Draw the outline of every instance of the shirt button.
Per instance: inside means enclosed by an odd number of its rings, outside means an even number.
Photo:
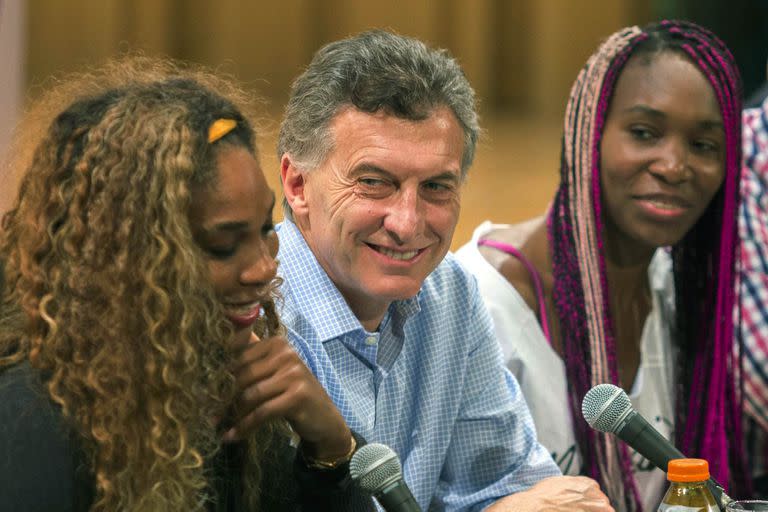
[[[371,346],[373,346],[377,344],[377,338],[374,336],[368,336],[365,341],[366,345]]]

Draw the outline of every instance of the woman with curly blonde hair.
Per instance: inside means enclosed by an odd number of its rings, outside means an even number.
[[[277,238],[271,223],[275,196],[267,185],[258,162],[247,95],[227,80],[165,62],[135,58],[109,64],[103,70],[74,78],[49,92],[32,114],[38,126],[48,118],[44,132],[27,125],[22,131],[28,151],[17,200],[3,219],[0,247],[5,276],[0,311],[0,495],[4,505],[17,510],[229,510],[372,509],[371,501],[348,484],[348,460],[358,443],[332,402],[283,337],[275,309]],[[297,449],[291,442],[291,429],[301,440]]]

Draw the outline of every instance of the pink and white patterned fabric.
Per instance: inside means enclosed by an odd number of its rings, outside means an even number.
[[[739,225],[741,240],[741,267],[739,277],[739,286],[741,325],[741,335],[744,345],[744,405],[746,416],[747,453],[751,454],[752,472],[754,476],[764,475],[766,471],[766,442],[768,430],[768,99],[758,108],[748,109],[743,112],[743,161],[741,183],[742,202],[740,206]]]

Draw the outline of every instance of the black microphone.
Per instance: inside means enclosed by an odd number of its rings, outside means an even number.
[[[612,384],[598,384],[587,392],[582,402],[582,414],[587,423],[595,430],[614,434],[658,468],[666,472],[670,460],[686,458],[677,448],[646,421],[632,406],[629,398],[624,390]],[[708,484],[709,488],[722,510],[732,500],[724,491],[722,486],[710,477]]]
[[[403,479],[401,463],[396,453],[388,446],[377,443],[367,444],[356,451],[350,462],[350,474],[363,490],[373,495],[386,512],[422,512],[413,495]]]

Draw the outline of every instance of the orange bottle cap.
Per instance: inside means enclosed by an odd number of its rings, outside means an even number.
[[[691,482],[704,481],[708,480],[710,476],[707,461],[702,459],[675,459],[668,462],[667,480],[674,482]]]

